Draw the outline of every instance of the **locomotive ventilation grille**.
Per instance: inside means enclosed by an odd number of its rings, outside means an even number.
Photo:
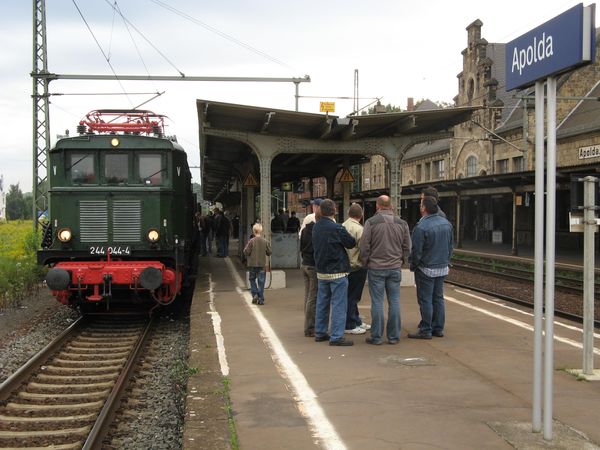
[[[111,226],[112,230],[112,242],[118,243],[133,242],[139,242],[141,239],[141,200],[116,200],[112,202]],[[109,204],[106,200],[82,201],[80,203],[80,224],[81,242],[86,243],[107,243],[109,240]]]
[[[120,200],[113,202],[113,209],[112,213],[113,225],[113,242],[139,242],[141,234],[141,200]]]
[[[81,242],[100,243],[108,241],[108,222],[107,201],[86,201],[82,200],[80,203],[80,226]]]

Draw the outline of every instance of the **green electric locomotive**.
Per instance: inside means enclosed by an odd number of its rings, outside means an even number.
[[[50,266],[45,282],[60,302],[88,310],[121,302],[145,302],[170,303],[193,281],[195,266],[195,240],[194,211],[196,203],[191,188],[191,177],[185,152],[181,146],[164,135],[164,117],[148,111],[136,110],[98,110],[88,114],[78,127],[78,136],[60,139],[50,153],[48,166],[49,188],[49,220],[44,231],[42,249],[38,251],[38,263]]]

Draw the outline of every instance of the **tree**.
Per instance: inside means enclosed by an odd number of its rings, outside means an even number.
[[[6,197],[6,214],[8,220],[16,220],[23,219],[24,217],[26,205],[22,191],[20,190],[19,183],[15,185],[10,185],[9,191]]]
[[[387,113],[392,112],[402,112],[402,108],[394,105],[388,104],[384,106],[379,102],[377,104],[373,106],[368,108],[366,112],[364,111],[361,112],[361,115],[382,113],[383,112]]]

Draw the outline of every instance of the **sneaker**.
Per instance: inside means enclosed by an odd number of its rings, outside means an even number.
[[[361,325],[358,326],[362,328],[365,330],[369,330],[371,329],[371,325],[364,322],[362,322]]]
[[[382,345],[383,343],[384,342],[380,339],[376,339],[371,337],[369,337],[365,339],[365,341],[367,344],[376,345]]]
[[[352,329],[346,329],[345,332],[347,334],[354,334],[358,335],[366,333],[366,329],[363,328],[359,326],[356,327]]]
[[[347,340],[343,338],[341,338],[341,339],[333,341],[330,341],[329,344],[331,346],[353,346],[353,341]]]
[[[258,300],[258,296],[253,296],[252,303],[253,304],[257,304],[259,299]]]

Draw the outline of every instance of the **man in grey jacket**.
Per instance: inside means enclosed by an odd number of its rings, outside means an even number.
[[[384,317],[383,304],[385,293],[388,299],[388,316],[386,330],[386,334],[389,345],[399,343],[401,322],[400,315],[400,293],[401,267],[403,262],[407,262],[411,249],[411,241],[408,224],[404,220],[393,214],[390,197],[383,195],[376,200],[377,213],[366,221],[360,244],[360,256],[363,267],[368,267],[368,282],[371,299],[371,337],[366,338],[366,342],[373,345],[379,345],[383,343],[382,337],[384,330]]]

